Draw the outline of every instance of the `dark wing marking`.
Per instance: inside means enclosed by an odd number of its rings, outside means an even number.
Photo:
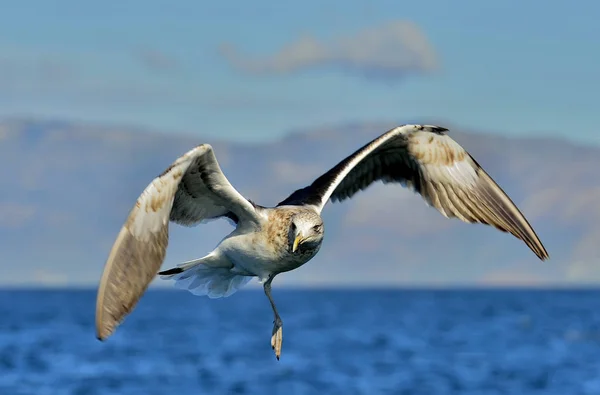
[[[400,183],[419,193],[426,201],[446,217],[455,217],[467,223],[483,223],[512,234],[526,243],[533,252],[542,260],[548,259],[548,254],[532,227],[507,195],[482,168],[471,155],[445,133],[447,129],[429,125],[405,125],[390,130],[353,153],[308,186],[293,193],[278,205],[314,205],[320,213],[328,200],[342,201],[365,189],[376,181]]]

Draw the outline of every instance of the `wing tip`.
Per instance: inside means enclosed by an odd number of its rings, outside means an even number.
[[[113,334],[116,329],[131,312],[135,307],[152,280],[156,275],[157,270],[164,259],[168,242],[168,226],[164,227],[147,241],[140,241],[133,236],[125,224],[121,229],[107,259],[99,286],[96,301],[96,336],[98,340],[104,341]],[[151,254],[141,255],[142,247],[152,244]]]
[[[540,245],[541,251],[536,252],[536,254],[541,261],[544,262],[550,260],[550,256],[549,254],[543,245],[540,242]]]
[[[95,319],[96,323],[96,336],[98,340],[104,341],[113,333],[115,325],[107,324],[105,318],[106,308],[105,304],[107,296],[107,288],[110,282],[109,281],[116,255],[125,238],[129,236],[127,227],[125,224],[120,230],[118,235],[109,254],[109,256],[105,264],[98,288],[96,300],[96,315]],[[132,217],[134,209],[130,214],[127,221]]]
[[[113,321],[107,322],[104,318],[104,307],[103,303],[100,303],[97,308],[96,321],[96,332],[95,336],[98,341],[104,342],[113,334],[118,324]]]
[[[512,234],[523,241],[542,262],[549,260],[550,258],[549,254],[533,227],[525,216],[509,196],[470,154],[469,156],[477,168],[477,173],[481,180],[484,180],[487,187],[490,188],[492,198],[495,197],[500,198],[499,204],[507,210],[506,213],[510,219],[508,224],[510,229],[506,229]]]
[[[96,333],[95,335],[96,339],[102,342],[106,341],[114,332],[119,323],[112,319],[106,319],[106,312],[104,300],[104,292],[100,293],[99,291],[99,297],[97,302],[96,317]]]
[[[97,340],[101,342],[105,342],[110,336],[112,333],[113,332],[107,333],[102,333],[97,331],[95,336]]]

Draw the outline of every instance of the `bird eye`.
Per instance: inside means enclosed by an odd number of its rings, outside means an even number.
[[[315,225],[314,227],[313,225],[313,229],[315,232],[319,232],[321,229],[321,225]]]

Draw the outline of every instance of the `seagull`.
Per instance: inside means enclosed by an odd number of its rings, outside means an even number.
[[[261,206],[242,196],[230,183],[222,171],[211,145],[202,143],[177,159],[160,175],[152,180],[137,199],[117,237],[107,259],[98,289],[96,309],[96,336],[102,342],[109,337],[135,307],[140,298],[157,274],[162,278],[175,280],[175,287],[212,298],[229,297],[256,276],[261,283],[274,315],[271,346],[278,361],[281,353],[283,323],[271,293],[272,280],[279,274],[297,269],[315,257],[323,242],[324,224],[320,214],[328,201],[339,202],[349,199],[375,182],[398,183],[420,195],[428,206],[432,206],[447,218],[457,218],[467,223],[481,223],[511,234],[526,244],[541,261],[548,259],[549,255],[531,225],[507,195],[467,151],[448,135],[448,129],[439,126],[406,124],[391,129],[355,151],[309,185],[294,192],[274,207]],[[207,256],[180,264],[169,270],[159,271],[166,255],[170,222],[189,227],[219,218],[228,219],[235,228]]]

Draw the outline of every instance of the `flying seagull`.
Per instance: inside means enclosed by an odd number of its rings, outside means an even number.
[[[414,191],[447,218],[454,217],[468,223],[483,223],[509,233],[522,240],[542,261],[550,257],[532,227],[508,196],[482,168],[473,157],[447,134],[448,129],[431,125],[402,125],[388,131],[357,150],[308,186],[297,190],[274,207],[260,206],[242,196],[225,177],[209,144],[199,145],[181,156],[149,184],[137,199],[110,252],[98,290],[96,312],[97,339],[106,340],[133,309],[162,265],[167,250],[169,222],[190,226],[219,218],[227,218],[236,228],[207,255],[158,273],[163,279],[174,279],[176,287],[213,298],[230,296],[254,277],[258,278],[275,314],[271,345],[278,360],[281,352],[283,324],[271,294],[271,283],[278,274],[296,269],[311,260],[319,251],[325,233],[321,212],[328,201],[342,201],[350,198],[376,181],[399,183]]]

